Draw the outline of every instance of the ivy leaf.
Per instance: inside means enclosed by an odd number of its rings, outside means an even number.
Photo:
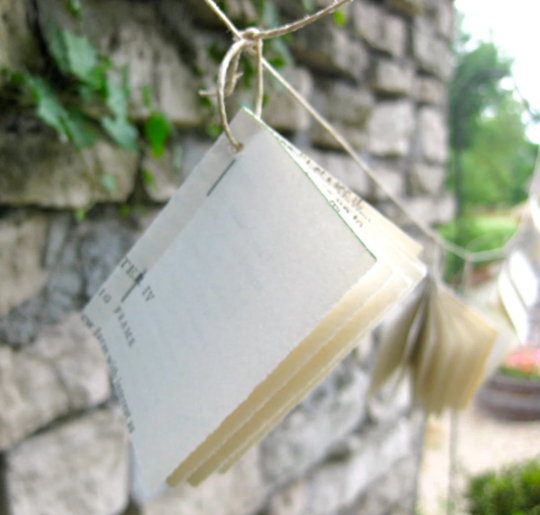
[[[105,90],[105,102],[110,111],[114,114],[116,118],[127,118],[128,113],[130,93],[129,88],[124,82],[124,80],[119,84],[116,78],[110,73],[106,75]]]
[[[98,63],[98,52],[85,36],[78,36],[66,30],[62,31],[65,42],[70,71],[71,73],[84,82],[93,82],[94,77],[92,72]]]
[[[59,70],[65,74],[74,76],[84,83],[92,84],[96,84],[96,76],[95,71],[99,63],[99,57],[98,52],[86,36],[80,36],[57,26],[50,26],[47,31],[46,38],[49,50]]]
[[[75,111],[67,110],[60,102],[54,92],[51,85],[44,79],[38,77],[26,76],[25,82],[35,98],[37,105],[37,116],[56,131],[61,141],[65,142],[70,141],[80,148],[91,145],[94,142],[95,134],[85,122],[83,117]]]
[[[76,222],[80,223],[81,222],[85,219],[86,215],[86,209],[82,208],[76,208],[74,211],[74,217],[76,221]]]
[[[346,15],[343,11],[338,9],[334,13],[334,21],[338,27],[344,27],[346,23],[347,19]]]
[[[117,191],[117,184],[115,176],[109,173],[104,173],[106,174],[101,175],[100,180],[101,183],[104,188],[107,192],[108,193],[112,195],[113,194]]]
[[[101,124],[110,137],[119,145],[125,148],[133,150],[137,150],[137,144],[138,132],[134,125],[126,118],[122,118],[118,117],[114,118],[110,117],[105,117],[101,119]]]
[[[171,128],[171,124],[168,118],[163,113],[155,111],[148,119],[145,124],[144,130],[146,138],[150,144],[155,157],[161,157],[163,154],[165,149],[165,145],[170,134]]]
[[[94,127],[88,123],[86,119],[78,112],[74,110],[67,110],[63,119],[69,139],[73,144],[79,148],[87,147],[92,145],[95,142],[97,135]]]
[[[67,7],[69,11],[75,18],[80,19],[81,19],[82,11],[82,5],[80,1],[81,0],[67,0]]]
[[[153,188],[156,188],[157,186],[155,178],[151,171],[146,168],[142,168],[144,169],[141,169],[141,173],[143,181],[149,186]]]
[[[221,125],[217,123],[211,123],[207,126],[206,131],[208,135],[209,136],[214,139],[221,135],[223,131],[223,129]]]

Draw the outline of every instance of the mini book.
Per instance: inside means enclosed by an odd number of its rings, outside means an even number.
[[[479,386],[498,365],[506,354],[505,350],[511,340],[490,318],[456,296],[444,284],[430,277],[410,296],[390,323],[386,324],[381,333],[381,346],[372,380],[371,390],[375,391],[397,373],[399,378],[406,370],[410,372],[415,404],[422,407],[426,412],[439,414],[446,409],[464,409]]]
[[[232,131],[243,144],[243,151],[234,154],[226,137],[220,138],[84,310],[83,318],[101,344],[110,367],[116,393],[124,412],[145,486],[149,491],[159,488],[166,479],[171,486],[185,480],[196,485],[213,472],[226,470],[300,402],[425,275],[425,268],[417,258],[421,247],[248,111],[242,109],[231,124]]]

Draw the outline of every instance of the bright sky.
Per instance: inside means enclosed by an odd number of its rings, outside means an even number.
[[[477,39],[489,40],[492,34],[494,42],[509,56],[515,58],[513,72],[517,84],[523,95],[530,103],[534,110],[540,111],[540,43],[538,37],[540,26],[540,0],[511,0],[510,2],[502,0],[456,0],[455,4],[457,9],[465,14],[464,25],[465,30]],[[540,143],[540,127],[536,127],[529,132],[529,136],[536,141]]]

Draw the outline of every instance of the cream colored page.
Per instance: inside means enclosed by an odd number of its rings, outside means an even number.
[[[284,405],[289,409],[305,395],[313,385],[306,378],[312,376],[321,379],[329,370],[328,366],[320,370],[309,364],[305,368],[283,391],[276,400],[270,401],[269,405],[262,410],[220,450],[218,454],[201,467],[193,476],[191,480],[197,482],[204,478],[223,463],[228,461],[227,456],[231,453],[242,451],[233,451],[237,442],[249,442],[263,434],[267,425],[277,421],[286,413],[285,408],[278,406],[286,398],[293,399]],[[348,205],[348,212],[343,212],[349,203],[341,204],[343,199],[336,198],[336,193],[323,184],[319,185],[336,210],[343,210],[340,214],[348,224],[356,233],[380,259],[387,258],[390,252],[396,269],[395,273],[403,274],[408,290],[422,278],[425,271],[421,265],[401,252],[394,244],[377,234],[379,228],[378,224],[364,218],[361,224],[352,215],[354,211],[358,211],[355,206]],[[358,339],[368,327],[374,327],[369,323],[381,318],[376,317],[362,319],[361,309],[355,317],[356,331],[355,335]],[[381,316],[402,296],[395,295],[390,301],[375,306]],[[298,377],[303,377],[307,384],[312,386],[307,388],[299,386]],[[183,479],[183,473],[173,478],[173,482]],[[295,383],[300,389],[300,393],[294,393]],[[273,416],[268,415],[273,408],[278,413]],[[346,348],[350,349],[343,340],[339,340]],[[246,443],[241,446],[246,447],[250,443]],[[359,327],[363,321],[364,327]],[[325,353],[323,348],[320,354]],[[332,365],[337,362],[333,360]],[[184,469],[184,474],[188,471]]]
[[[191,177],[189,190],[197,193],[200,203],[187,199],[193,206],[189,219],[178,212],[180,231],[173,230],[176,212],[185,206],[175,199],[158,220],[158,229],[151,229],[113,276],[126,275],[132,284],[126,289],[109,282],[85,314],[102,344],[114,372],[115,386],[126,416],[142,472],[149,489],[155,488],[236,409],[267,376],[301,343],[371,267],[376,261],[267,130],[247,114],[241,112],[238,133],[251,134],[239,156],[210,160],[217,172],[213,174],[199,168]],[[226,142],[222,142],[222,157],[227,150]],[[142,278],[131,270],[142,270]]]
[[[408,285],[398,276],[394,276],[379,291],[332,342],[323,348],[283,391],[282,395],[276,396],[244,427],[232,437],[218,454],[206,463],[190,478],[190,482],[196,484],[218,469],[226,469],[237,460],[253,445],[263,437],[297,404],[320,382],[329,374],[332,368],[350,352],[362,337],[379,323],[385,312],[381,310],[381,304],[388,303],[394,298],[401,298],[406,291]]]
[[[323,345],[327,344],[350,319],[357,312],[376,294],[378,290],[391,276],[391,269],[387,266],[377,263],[370,269],[359,283],[344,297],[340,303],[306,339],[271,373],[234,412],[229,415],[216,431],[211,435],[179,466],[167,481],[172,484],[177,484],[185,480],[196,469],[213,454],[218,451],[233,434],[256,414],[270,399],[274,395],[292,379],[320,349]]]

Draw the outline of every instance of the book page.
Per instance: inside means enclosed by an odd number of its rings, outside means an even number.
[[[239,155],[231,154],[226,139],[222,138],[116,270],[85,311],[85,320],[101,343],[111,367],[115,389],[124,410],[142,473],[149,488],[155,488],[234,411],[269,374],[300,344],[376,262],[374,256],[339,216],[290,156],[261,123],[242,111],[233,122],[233,131],[242,137],[245,147]]]

